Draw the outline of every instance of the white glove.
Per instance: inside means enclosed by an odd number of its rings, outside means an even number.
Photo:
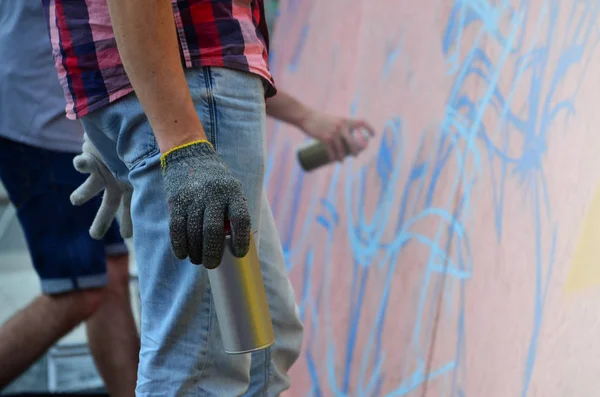
[[[76,206],[84,204],[104,190],[102,201],[99,209],[89,231],[91,237],[97,240],[101,240],[116,217],[121,201],[123,205],[123,211],[120,223],[120,233],[123,238],[129,238],[133,235],[130,210],[133,188],[129,185],[116,179],[101,158],[98,152],[86,135],[84,135],[84,141],[81,154],[75,157],[73,161],[74,167],[78,172],[91,174],[86,181],[73,192],[70,197],[71,203]]]

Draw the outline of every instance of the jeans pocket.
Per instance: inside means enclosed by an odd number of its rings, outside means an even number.
[[[215,126],[214,130],[217,151],[229,166],[234,174],[239,173],[239,178],[247,180],[254,179],[261,187],[266,168],[266,111],[264,93],[261,78],[253,74],[230,69],[218,68],[210,68],[210,75],[212,86],[212,99],[214,112]]]
[[[136,95],[132,93],[108,105],[85,116],[84,123],[87,132],[92,127],[111,141],[116,148],[116,154],[130,171],[145,159],[160,152],[150,124]]]

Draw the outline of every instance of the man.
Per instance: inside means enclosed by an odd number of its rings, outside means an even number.
[[[0,4],[0,129],[0,178],[17,210],[18,218],[25,234],[34,267],[41,280],[42,294],[0,328],[0,390],[10,383],[36,361],[57,341],[85,320],[89,346],[98,369],[112,396],[133,396],[135,388],[139,341],[132,314],[129,295],[128,251],[114,222],[102,242],[94,240],[88,235],[88,229],[99,207],[100,199],[95,199],[79,207],[73,207],[68,197],[86,179],[72,167],[74,155],[80,151],[83,133],[80,123],[64,119],[64,98],[53,67],[51,49],[45,29],[43,9],[39,0],[0,1]],[[81,201],[88,197],[74,197]]]
[[[351,128],[365,124],[314,112],[283,92],[275,96],[275,88],[268,66],[268,40],[262,0],[88,0],[84,2],[45,0],[57,70],[66,94],[68,118],[80,118],[91,143],[83,151],[95,146],[112,173],[123,182],[130,182],[134,190],[131,212],[142,303],[141,351],[136,392],[138,396],[277,396],[289,387],[288,371],[299,355],[303,332],[275,225],[263,188],[265,165],[265,114],[301,127],[306,133],[327,143],[333,159],[342,160],[346,144],[354,154],[363,148],[350,137]],[[224,222],[227,215],[232,228],[231,252],[238,257],[247,254],[250,233],[255,232],[276,339],[272,348],[245,355],[227,355],[223,349],[206,271],[219,265],[224,247]]]

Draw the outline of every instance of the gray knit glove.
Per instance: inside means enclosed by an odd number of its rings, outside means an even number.
[[[215,269],[221,263],[225,240],[226,217],[228,218],[231,229],[231,253],[237,257],[243,257],[248,253],[251,230],[251,217],[243,192],[241,183],[235,179],[226,165],[217,154],[210,143],[206,141],[199,141],[176,148],[166,153],[161,157],[161,161],[170,215],[170,235],[173,252],[178,259],[185,259],[188,255],[192,264],[202,264],[209,269]]]
[[[102,160],[98,152],[86,135],[84,135],[84,141],[81,154],[75,157],[73,161],[74,166],[77,171],[90,174],[86,181],[71,194],[70,198],[72,205],[83,205],[104,190],[101,204],[89,231],[91,237],[98,240],[102,239],[117,215],[121,203],[123,203],[123,210],[120,222],[120,232],[123,238],[129,238],[133,235],[130,210],[133,188],[126,183],[117,180]]]

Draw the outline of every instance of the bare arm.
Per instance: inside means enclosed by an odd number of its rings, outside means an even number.
[[[276,119],[291,124],[300,129],[307,135],[320,141],[326,145],[330,158],[341,162],[346,155],[348,150],[353,154],[357,154],[366,148],[367,142],[362,139],[356,139],[352,134],[353,129],[365,128],[372,137],[374,130],[369,124],[362,120],[355,120],[331,115],[306,106],[289,94],[279,89],[274,97],[267,99],[267,114]]]
[[[306,120],[310,117],[312,110],[304,105],[300,101],[278,88],[277,95],[267,99],[267,115],[268,115],[278,120],[291,124],[300,129],[304,129],[303,125],[305,124]]]
[[[163,153],[178,145],[206,138],[201,122],[195,110],[187,84],[181,63],[172,7],[170,0],[108,0],[110,15],[120,55],[128,76],[153,129],[159,148]]]

